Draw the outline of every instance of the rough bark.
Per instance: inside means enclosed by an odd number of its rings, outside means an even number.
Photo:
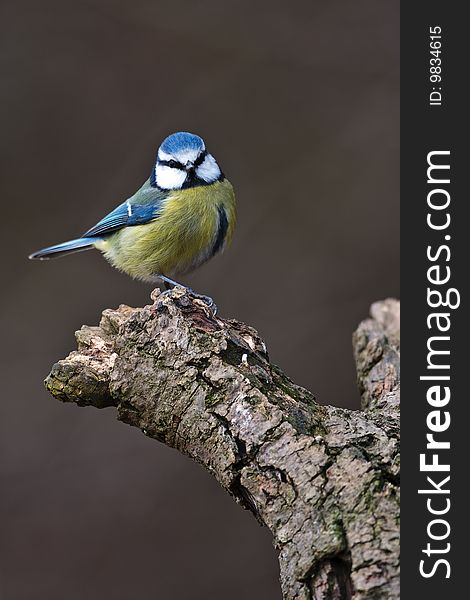
[[[285,599],[398,599],[399,539],[399,302],[392,300],[375,303],[371,310],[372,318],[361,323],[353,338],[363,411],[355,411],[318,404],[311,393],[293,383],[279,368],[270,363],[265,345],[255,330],[242,323],[215,317],[202,303],[178,287],[165,295],[154,290],[152,305],[136,309],[125,306],[104,311],[99,327],[84,326],[76,335],[79,349],[54,366],[46,381],[47,388],[59,400],[98,407],[116,406],[118,420],[140,428],[144,434],[183,452],[205,466],[232,497],[271,530],[279,555],[282,592]]]

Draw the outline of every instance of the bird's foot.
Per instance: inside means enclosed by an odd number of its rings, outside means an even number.
[[[206,295],[199,294],[195,292],[190,288],[186,288],[189,294],[197,300],[199,300],[203,302],[212,312],[214,316],[217,314],[217,306],[212,298]]]
[[[177,282],[163,275],[159,275],[158,278],[164,282],[166,289],[163,293],[167,293],[176,287],[180,287],[184,289],[190,295],[195,299],[201,301],[210,309],[214,316],[217,314],[217,306],[212,298],[206,295],[203,295],[196,292],[191,288]]]

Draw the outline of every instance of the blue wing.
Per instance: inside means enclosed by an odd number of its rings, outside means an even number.
[[[120,205],[106,216],[90,229],[84,233],[82,237],[101,237],[112,233],[124,227],[130,226],[141,225],[149,222],[158,217],[165,195],[155,189],[144,186],[136,195]]]
[[[119,206],[101,220],[94,226],[83,234],[84,237],[104,236],[124,227],[129,226],[144,224],[154,219],[158,214],[158,206],[145,206],[133,205],[128,201]]]

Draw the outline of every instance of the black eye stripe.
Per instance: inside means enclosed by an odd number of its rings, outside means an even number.
[[[163,166],[167,166],[171,168],[176,168],[182,170],[186,170],[186,166],[179,162],[173,159],[169,160],[164,160],[158,159],[156,164]],[[205,149],[198,157],[194,163],[193,168],[195,169],[201,165],[204,161],[208,153]]]
[[[204,150],[198,157],[194,163],[194,168],[196,168],[200,166],[204,161],[208,153],[207,154],[207,150]]]
[[[171,168],[177,168],[183,170],[185,169],[185,166],[181,163],[177,161],[173,160],[160,160],[160,158],[157,162],[158,165],[167,166]]]

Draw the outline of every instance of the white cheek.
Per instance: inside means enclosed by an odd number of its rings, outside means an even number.
[[[155,169],[155,173],[156,183],[158,187],[168,190],[173,189],[180,189],[184,183],[186,178],[186,172],[179,169],[157,164]]]
[[[221,173],[216,161],[212,155],[208,154],[205,159],[203,163],[196,169],[196,173],[199,178],[202,179],[208,183],[211,183],[215,181],[220,177]]]

